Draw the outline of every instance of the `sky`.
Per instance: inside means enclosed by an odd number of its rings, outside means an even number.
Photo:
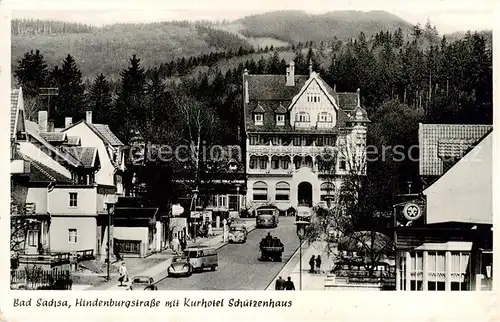
[[[494,0],[387,0],[382,1],[342,0],[210,0],[90,0],[83,1],[64,0],[5,0],[6,7],[12,9],[11,18],[30,18],[62,20],[90,24],[99,26],[121,22],[152,22],[174,20],[233,20],[249,15],[278,10],[301,10],[314,14],[322,13],[339,10],[383,10],[396,15],[413,24],[419,23],[424,24],[429,19],[441,33],[450,33],[458,31],[493,29],[493,10],[500,1]]]

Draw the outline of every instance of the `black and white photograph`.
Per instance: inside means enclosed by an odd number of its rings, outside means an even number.
[[[166,10],[151,1],[140,10],[113,8],[43,10],[37,7],[10,11],[10,58],[9,77],[10,157],[10,290],[27,291],[200,291],[491,291],[493,286],[493,11],[415,6],[398,7],[385,0],[369,9],[335,5],[334,0],[310,9],[307,2],[296,2],[289,8],[277,0],[274,8],[226,9],[213,5],[212,9]]]

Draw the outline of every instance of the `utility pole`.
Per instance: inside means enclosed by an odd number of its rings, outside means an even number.
[[[50,110],[51,106],[50,105],[50,98],[53,96],[58,96],[59,92],[59,88],[52,87],[50,88],[39,88],[39,96],[42,96],[47,97],[47,104],[48,120],[53,120],[53,115],[51,115]]]

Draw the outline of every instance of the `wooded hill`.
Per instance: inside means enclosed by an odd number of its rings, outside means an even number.
[[[143,66],[148,68],[180,58],[250,47],[286,47],[297,43],[331,41],[336,38],[343,40],[357,37],[362,30],[368,37],[380,30],[396,31],[399,27],[408,35],[412,26],[396,16],[380,11],[363,12],[353,11],[342,11],[319,15],[310,15],[303,12],[290,11],[286,12],[275,12],[251,16],[232,22],[198,22],[178,21],[142,24],[117,24],[100,27],[57,21],[29,20],[12,20],[12,56],[13,66],[28,50],[39,49],[44,53],[48,66],[54,66],[60,63],[68,53],[72,54],[80,66],[83,76],[92,78],[102,72],[112,80],[118,79],[120,71],[125,68],[128,57],[135,53],[140,53]]]

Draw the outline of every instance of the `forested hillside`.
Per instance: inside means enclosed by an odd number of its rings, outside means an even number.
[[[111,80],[118,80],[120,71],[126,66],[124,62],[134,53],[141,53],[143,65],[147,68],[179,58],[195,56],[222,51],[237,50],[251,46],[256,49],[268,47],[286,47],[308,42],[330,42],[335,39],[346,40],[357,37],[362,30],[369,39],[378,30],[396,31],[400,27],[406,36],[411,32],[411,26],[401,19],[384,12],[341,11],[320,15],[309,15],[303,12],[290,11],[269,13],[247,17],[233,22],[212,22],[204,21],[196,22],[180,21],[140,24],[119,24],[97,27],[80,24],[57,21],[27,20],[12,20],[12,62],[16,62],[29,50],[38,49],[45,53],[47,64],[52,67],[60,63],[70,51],[79,65],[84,78],[93,78],[102,72]]]
[[[413,26],[409,35],[401,28],[394,30],[380,30],[369,37],[363,31],[354,39],[344,40],[334,37],[327,41],[306,41],[279,48],[254,48],[209,26],[192,25],[187,23],[157,24],[158,38],[144,40],[141,48],[135,48],[137,31],[133,26],[119,25],[103,28],[100,32],[116,41],[109,44],[115,60],[112,67],[105,60],[88,63],[88,58],[80,58],[81,53],[71,48],[83,48],[87,52],[103,50],[90,36],[94,31],[61,35],[80,42],[79,47],[61,46],[54,49],[49,46],[51,35],[43,33],[35,37],[23,35],[33,40],[33,51],[25,50],[13,64],[14,77],[23,88],[28,116],[35,118],[37,109],[48,107],[38,96],[40,87],[58,87],[59,95],[51,100],[50,111],[58,126],[62,126],[64,117],[83,118],[85,110],[93,109],[96,121],[108,123],[124,142],[128,142],[138,132],[147,141],[177,146],[183,142],[193,143],[193,137],[209,146],[241,143],[242,117],[242,74],[245,69],[254,74],[284,74],[287,62],[294,58],[297,74],[307,74],[310,61],[323,79],[339,91],[355,91],[360,87],[363,106],[367,109],[371,121],[368,132],[368,144],[378,147],[387,146],[399,146],[405,149],[418,145],[418,123],[492,123],[492,62],[491,39],[482,34],[466,33],[463,37],[452,41],[440,35],[434,26]],[[407,181],[418,182],[418,163],[412,158],[397,162],[387,157],[373,161],[368,166],[368,180],[376,193],[373,197],[376,209],[384,211],[392,208],[394,194],[406,186]],[[192,50],[196,42],[204,49],[187,56],[183,55],[185,43],[179,36],[182,30]],[[127,32],[134,36],[127,46],[120,48],[128,39],[117,40],[117,34],[123,37]],[[172,56],[155,51],[162,46],[168,47]],[[122,66],[118,72],[109,74],[109,68]],[[153,25],[146,25],[144,35],[148,34]],[[163,45],[162,37],[168,38],[170,42]],[[40,47],[41,39],[48,40]],[[217,51],[207,51],[217,46]]]

